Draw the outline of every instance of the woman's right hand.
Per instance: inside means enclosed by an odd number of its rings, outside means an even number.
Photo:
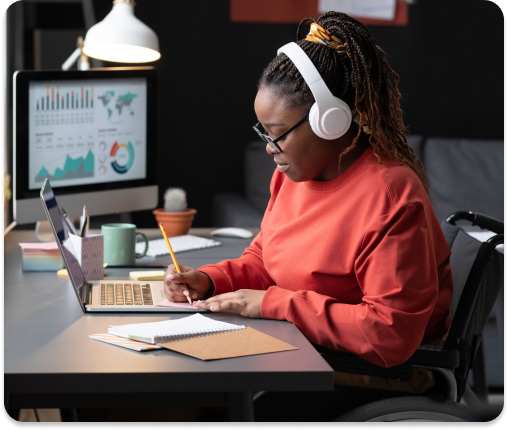
[[[177,272],[174,265],[170,264],[164,276],[164,286],[165,294],[168,300],[174,302],[186,302],[187,300],[184,290],[188,292],[192,300],[197,300],[210,297],[213,293],[215,288],[210,277],[204,273],[185,266],[180,266],[181,273]],[[183,285],[185,282],[186,286]]]

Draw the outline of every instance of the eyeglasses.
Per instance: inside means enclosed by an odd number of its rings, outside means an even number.
[[[272,139],[266,132],[264,133],[259,130],[261,126],[261,122],[258,122],[253,128],[265,143],[267,143],[273,149],[279,153],[283,153],[281,149],[276,143],[286,136],[292,131],[305,122],[308,117],[308,113],[303,119],[294,126],[281,135],[277,139]]]

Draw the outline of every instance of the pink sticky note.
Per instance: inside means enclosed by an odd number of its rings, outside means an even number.
[[[54,250],[58,251],[59,250],[58,245],[54,242],[48,242],[46,243],[19,243],[21,249],[26,250],[39,250],[50,251]]]
[[[185,308],[196,309],[196,307],[188,303],[180,302],[170,302],[170,301],[166,299],[156,304],[156,306],[162,307],[166,307]]]

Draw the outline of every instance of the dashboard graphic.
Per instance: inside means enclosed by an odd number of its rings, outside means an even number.
[[[50,178],[53,188],[69,186],[140,179],[146,179],[147,129],[147,78],[119,78],[117,79],[100,79],[53,81],[34,81],[29,84],[29,189],[39,189],[44,178]]]

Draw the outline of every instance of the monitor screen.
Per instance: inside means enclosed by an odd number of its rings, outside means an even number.
[[[40,189],[45,178],[50,180],[54,188],[68,186],[140,179],[146,179],[147,82],[145,78],[127,78],[125,79],[99,79],[64,81],[32,81],[29,85],[29,168],[28,173],[29,189]]]
[[[156,208],[158,200],[157,173],[157,127],[158,105],[157,95],[158,77],[155,69],[142,68],[120,68],[83,71],[21,71],[14,74],[14,216],[19,225],[45,219],[38,195],[45,179],[49,179],[56,195],[70,217],[78,216],[85,204],[91,216]]]

